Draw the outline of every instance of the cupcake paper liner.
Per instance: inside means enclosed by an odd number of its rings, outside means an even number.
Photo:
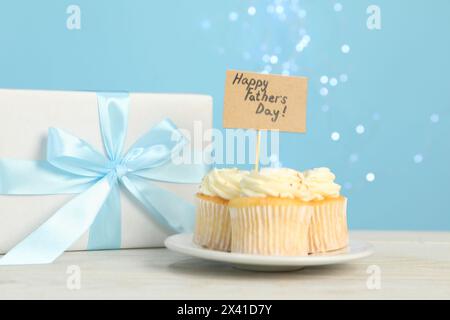
[[[309,228],[313,211],[310,206],[284,205],[251,205],[253,206],[230,207],[231,227],[232,225],[231,252],[250,254],[265,255],[292,256],[300,256],[307,255],[309,251]]]
[[[341,249],[348,245],[348,234],[346,208],[347,206],[347,199],[343,197],[341,197],[334,199],[328,199],[323,201],[319,201],[312,204],[313,212],[309,233],[309,253],[317,253],[331,251]]]
[[[195,243],[209,249],[223,251],[230,251],[231,241],[231,236],[230,217],[227,205],[197,197],[198,201],[196,215],[196,223],[194,237],[194,243]]]

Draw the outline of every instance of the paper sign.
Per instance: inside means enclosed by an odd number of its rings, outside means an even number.
[[[292,77],[277,75],[270,75],[232,70],[228,70],[226,74],[223,121],[223,128],[230,128],[276,129],[281,131],[296,132],[306,132],[306,126],[307,78],[301,77]]]

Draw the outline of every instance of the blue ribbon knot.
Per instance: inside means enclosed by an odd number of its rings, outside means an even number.
[[[120,181],[122,177],[126,175],[129,171],[125,164],[118,164],[114,167],[114,171],[118,180]]]
[[[85,141],[61,129],[50,128],[48,132],[47,151],[46,160],[33,161],[23,160],[0,159],[0,194],[13,195],[79,194],[56,212],[44,223],[8,252],[0,261],[0,265],[51,263],[89,229],[88,249],[110,249],[121,248],[121,216],[119,186],[123,186],[138,200],[154,220],[174,232],[190,231],[193,227],[194,206],[176,195],[155,185],[151,180],[175,183],[198,183],[208,169],[203,164],[173,164],[172,156],[179,153],[187,140],[168,118],[160,122],[135,142],[127,152],[123,153],[128,121],[129,95],[125,93],[98,93],[97,97],[101,134],[106,156],[97,151]]]

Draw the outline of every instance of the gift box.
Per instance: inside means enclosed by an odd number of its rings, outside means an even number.
[[[124,152],[130,149],[138,139],[156,125],[159,131],[155,130],[153,139],[159,139],[160,130],[173,124],[189,135],[201,134],[212,127],[212,98],[207,95],[134,93],[127,94],[126,106],[121,106],[111,111],[107,108],[99,112],[99,93],[93,92],[45,91],[0,89],[0,159],[7,159],[6,165],[0,165],[0,189],[12,189],[11,194],[0,195],[0,254],[7,252],[48,220],[56,212],[84,190],[71,189],[67,192],[40,194],[39,190],[33,190],[28,194],[14,194],[14,174],[10,174],[8,166],[15,166],[14,159],[27,160],[45,160],[49,155],[48,147],[52,147],[58,152],[70,152],[57,144],[64,138],[78,148],[80,143],[75,137],[82,139],[100,154],[105,155],[105,146],[108,142],[108,133],[100,132],[99,125],[99,117],[104,117],[103,130],[114,136],[118,128],[109,128],[109,121],[116,121],[119,113],[126,109],[126,120],[117,120],[127,124],[126,133],[122,148]],[[120,189],[120,194],[109,195],[120,197],[120,217],[119,221],[120,225],[120,248],[137,248],[162,246],[164,240],[169,234],[174,232],[154,219],[147,211],[153,207],[151,203],[144,208],[146,193],[140,195],[144,197],[141,202],[127,190]],[[199,183],[175,183],[164,179],[164,170],[159,173],[163,178],[150,179],[151,183],[164,190],[171,191],[182,200],[192,204]],[[88,244],[91,230],[88,230],[67,249],[80,250],[91,249]],[[206,146],[206,140],[199,145],[190,144],[192,153],[199,152]],[[33,172],[30,176],[30,189],[39,184]],[[71,221],[63,221],[65,229],[60,232],[71,232]],[[64,154],[55,163],[66,161],[66,165],[72,166],[71,159],[66,159]],[[117,167],[110,177],[120,180],[122,173],[118,178]],[[56,131],[48,128],[61,128],[65,131]],[[161,125],[161,121],[168,118],[171,120]],[[112,249],[100,245],[97,249]],[[49,146],[49,135],[54,135]],[[98,181],[91,180],[89,187]],[[17,177],[26,181],[27,177]],[[142,149],[138,143],[136,149]],[[81,152],[87,146],[82,145]],[[60,239],[49,239],[56,242]],[[119,95],[120,100],[125,94]]]

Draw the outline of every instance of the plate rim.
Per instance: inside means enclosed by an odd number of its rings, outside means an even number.
[[[267,266],[307,266],[336,264],[364,258],[373,254],[374,250],[373,245],[366,241],[354,239],[350,236],[350,249],[352,246],[361,247],[355,252],[341,253],[334,255],[300,256],[272,256],[256,255],[218,251],[204,248],[195,245],[192,241],[193,233],[180,233],[168,237],[164,242],[165,246],[171,250],[186,255],[208,260],[224,262],[233,264]],[[190,241],[184,245],[178,245],[180,240],[185,242],[187,237]]]

